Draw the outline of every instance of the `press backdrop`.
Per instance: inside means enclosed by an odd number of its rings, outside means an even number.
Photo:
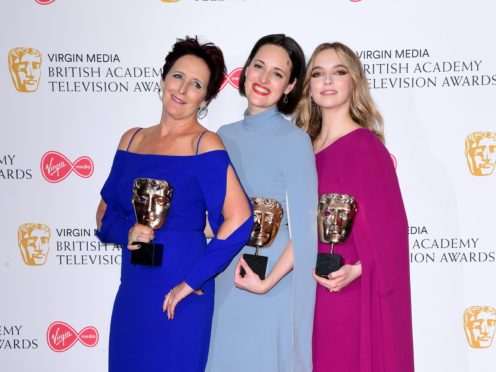
[[[496,359],[495,323],[496,291],[495,197],[496,123],[494,112],[496,92],[496,52],[494,48],[494,2],[480,0],[462,1],[309,0],[305,1],[259,0],[100,1],[38,0],[19,0],[0,3],[0,122],[1,247],[0,252],[0,370],[5,371],[106,371],[111,306],[119,282],[120,248],[100,243],[94,235],[96,205],[121,134],[130,127],[156,125],[162,108],[157,94],[160,70],[164,57],[178,36],[193,35],[217,43],[224,51],[229,72],[222,90],[202,122],[211,130],[241,118],[245,103],[236,90],[240,70],[254,42],[267,33],[286,33],[301,43],[308,57],[319,42],[340,40],[355,49],[363,61],[373,96],[385,119],[386,143],[395,160],[409,219],[415,358],[417,372],[494,371]]]

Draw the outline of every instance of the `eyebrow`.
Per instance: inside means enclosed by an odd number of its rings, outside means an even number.
[[[274,66],[274,69],[280,71],[285,74],[287,73],[283,70],[283,69],[276,66],[275,68]],[[263,64],[265,65],[267,64],[263,61],[259,59],[255,59],[257,60],[254,60],[255,63],[255,61]]]
[[[206,83],[204,81],[197,77],[192,77],[192,79],[197,81],[200,82],[200,83],[205,85]],[[183,75],[186,75],[186,73],[180,70],[173,70],[175,71],[171,71],[171,73],[179,73]]]
[[[344,68],[348,70],[348,67],[342,64],[339,64],[332,67],[333,68]],[[321,68],[323,69],[325,67],[319,66],[314,66],[311,71],[315,71],[313,70]]]

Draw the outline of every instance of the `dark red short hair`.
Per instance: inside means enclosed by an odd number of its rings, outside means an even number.
[[[196,36],[194,38],[186,36],[186,39],[178,39],[170,51],[165,58],[165,63],[162,69],[161,79],[164,80],[169,71],[178,59],[186,55],[193,55],[203,60],[207,65],[210,71],[210,78],[207,87],[207,91],[205,99],[208,103],[216,96],[219,91],[226,72],[226,68],[223,54],[220,48],[211,42],[200,44]]]

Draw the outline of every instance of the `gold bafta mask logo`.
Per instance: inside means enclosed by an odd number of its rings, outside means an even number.
[[[14,48],[9,51],[8,57],[9,65],[9,69],[14,86],[20,92],[28,93],[37,91],[41,75],[42,54],[37,49],[31,48]]]
[[[137,222],[156,230],[162,227],[168,215],[173,191],[172,187],[164,180],[158,180],[147,178],[138,178],[134,180],[132,201],[135,211]]]
[[[477,176],[487,176],[492,174],[495,168],[496,160],[496,132],[473,132],[466,137],[465,144],[465,152],[469,169],[472,175]]]
[[[36,223],[27,223],[20,226],[18,230],[18,243],[24,263],[31,266],[37,266],[44,265],[48,255],[51,233],[50,229],[47,225]]]
[[[471,306],[466,309],[464,313],[464,328],[467,341],[470,347],[480,349],[487,348],[491,346],[495,334],[496,326],[496,308],[489,306]]]
[[[254,206],[254,223],[249,241],[247,244],[254,247],[266,247],[271,245],[275,238],[280,227],[283,215],[283,209],[281,203],[273,199],[261,197],[252,197],[251,199]]]
[[[352,195],[332,193],[330,194],[322,194],[319,199],[318,212],[317,218],[318,234],[320,241],[324,243],[339,243],[344,241],[347,237],[351,229],[354,217],[357,213],[358,207],[355,199]]]

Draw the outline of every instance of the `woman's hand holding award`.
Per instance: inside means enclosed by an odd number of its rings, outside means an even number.
[[[147,178],[138,178],[134,180],[132,201],[135,211],[137,223],[150,227],[154,230],[160,229],[163,225],[167,217],[170,206],[173,190],[171,186],[166,181]],[[133,242],[132,245],[138,245],[139,249],[131,251],[131,263],[148,266],[161,266],[162,262],[163,248],[162,244],[139,242]]]
[[[255,247],[255,254],[243,254],[243,257],[252,270],[262,279],[265,279],[268,257],[259,255],[259,248],[269,247],[274,240],[279,230],[283,215],[283,209],[280,203],[274,199],[259,197],[251,197],[254,207],[254,225],[247,245]],[[240,276],[244,277],[245,271],[241,268]]]

